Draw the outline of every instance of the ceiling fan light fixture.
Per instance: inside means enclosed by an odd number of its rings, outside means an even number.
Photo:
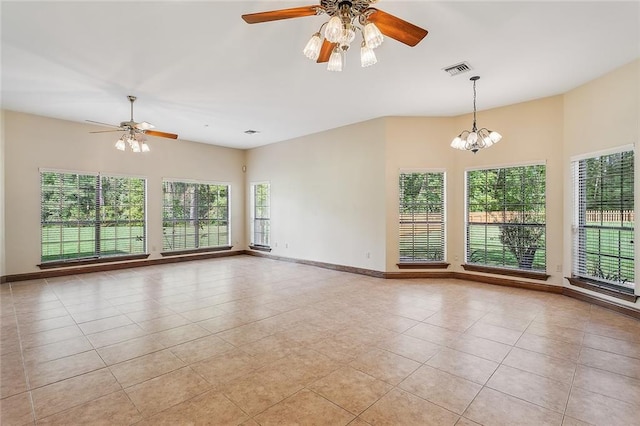
[[[331,71],[340,72],[343,70],[343,56],[337,46],[333,51],[331,55],[328,63],[327,70]]]
[[[380,46],[384,40],[384,38],[382,34],[376,25],[372,22],[368,22],[364,27],[364,39],[368,47],[374,49]]]
[[[147,142],[143,142],[140,144],[141,152],[150,152],[150,148],[149,147],[146,143]]]
[[[364,40],[361,45],[361,67],[367,67],[373,65],[377,63],[377,58],[373,49],[368,46]]]
[[[322,44],[321,34],[317,31],[311,38],[306,45],[303,51],[304,55],[308,58],[314,61],[318,59],[320,52]]]
[[[451,144],[451,148],[468,151],[475,153],[479,150],[490,147],[501,140],[502,136],[497,132],[489,130],[485,128],[478,129],[476,117],[477,113],[476,104],[476,83],[480,78],[478,75],[470,78],[473,83],[473,122],[471,130],[465,130],[452,140]]]
[[[342,35],[343,31],[343,26],[342,19],[338,16],[333,16],[328,22],[325,31],[325,37],[329,42],[333,43],[337,43]]]

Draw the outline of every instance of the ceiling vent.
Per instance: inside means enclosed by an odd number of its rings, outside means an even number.
[[[444,68],[444,70],[452,76],[456,76],[456,75],[470,71],[472,68],[468,62],[463,62]]]

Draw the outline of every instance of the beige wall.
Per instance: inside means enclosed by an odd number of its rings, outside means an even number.
[[[162,178],[176,178],[231,183],[231,242],[235,250],[244,250],[244,177],[242,171],[245,155],[244,151],[185,141],[156,138],[149,138],[150,152],[143,155],[118,151],[113,147],[118,133],[89,134],[95,126],[42,117],[9,111],[5,111],[4,130],[5,134],[6,174],[5,202],[6,270],[7,275],[37,271],[40,260],[40,191],[39,168],[139,176],[147,179],[147,218],[148,250],[151,254],[150,259],[159,258],[162,245]]]
[[[385,228],[384,119],[377,119],[250,150],[247,156],[247,197],[250,197],[250,183],[269,182],[271,186],[271,240],[272,254],[293,258],[318,261],[384,271],[385,265]],[[250,236],[250,213],[247,222],[247,243]]]
[[[5,232],[5,140],[4,133],[5,125],[5,115],[3,110],[0,110],[0,277],[6,275],[6,255]]]
[[[398,271],[397,264],[399,260],[399,226],[398,222],[399,200],[399,175],[400,171],[423,170],[431,170],[446,171],[446,181],[447,218],[447,249],[446,260],[451,261],[456,249],[455,244],[450,244],[452,228],[450,221],[454,214],[450,207],[450,201],[457,196],[452,181],[456,182],[452,170],[455,154],[449,146],[449,142],[455,132],[451,118],[399,117],[389,117],[384,119],[386,123],[385,148],[386,225],[386,254],[385,271]]]
[[[633,144],[637,149],[640,138],[640,59],[631,63],[571,91],[565,95],[563,162],[565,166],[564,175],[564,184],[566,195],[564,199],[565,209],[563,234],[564,242],[565,274],[571,274],[572,200],[571,196],[572,180],[570,165],[572,157]],[[638,164],[638,151],[635,155],[636,164],[635,169],[635,212],[640,211],[640,168]],[[640,252],[640,229],[636,224],[635,231],[635,249],[636,257]],[[636,283],[640,281],[640,262],[636,261]],[[636,293],[640,296],[640,285],[636,284]]]

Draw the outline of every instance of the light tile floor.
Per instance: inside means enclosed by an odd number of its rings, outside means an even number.
[[[360,425],[640,425],[640,321],[564,296],[454,280],[385,280],[248,256],[227,258],[0,285],[1,330],[1,425],[46,424],[71,424]]]

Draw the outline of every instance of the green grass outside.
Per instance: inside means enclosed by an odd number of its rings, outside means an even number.
[[[44,226],[42,230],[41,240],[42,245],[41,262],[86,258],[95,256],[95,226],[75,226],[71,227],[51,226]],[[136,227],[120,226],[118,227],[101,227],[100,232],[101,237],[100,246],[100,256],[134,254],[145,253],[144,240],[144,227]]]

